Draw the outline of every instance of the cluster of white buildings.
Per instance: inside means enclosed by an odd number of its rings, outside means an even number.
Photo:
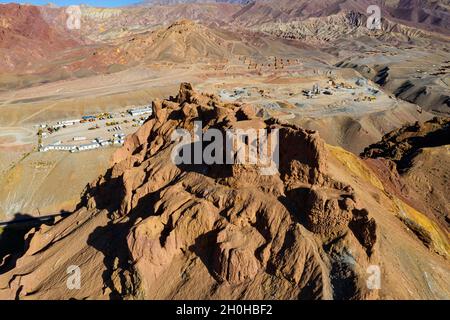
[[[55,124],[51,126],[54,129],[56,129],[71,126],[78,124],[83,120],[79,119],[75,119],[73,120],[68,120],[60,121]],[[42,124],[41,123],[40,128],[44,129],[50,126],[46,125],[48,124]]]
[[[100,144],[96,142],[91,142],[93,143],[78,145],[72,145],[52,144],[44,146],[41,146],[39,150],[40,152],[55,151],[68,151],[74,153],[74,152],[92,150],[100,148],[101,146]]]
[[[90,143],[78,145],[64,145],[59,141],[50,145],[40,146],[39,150],[40,152],[55,151],[68,151],[73,153],[81,151],[86,151],[93,150],[111,145],[123,145],[125,141],[125,134],[121,133],[122,134],[115,134],[113,139],[108,140],[97,138]],[[81,141],[81,139],[78,139],[73,141]]]
[[[121,133],[117,133],[119,134],[114,134],[113,144],[118,145],[123,145],[125,141],[125,134]]]
[[[40,152],[55,151],[66,151],[75,152],[77,146],[71,145],[67,145],[53,144],[51,145],[41,146],[39,150]]]
[[[71,151],[71,152],[84,151],[92,150],[100,148],[102,146],[97,142],[93,142],[88,144],[83,144],[76,147],[75,151]]]
[[[115,133],[112,139],[105,139],[97,138],[88,143],[87,138],[83,136],[72,137],[73,143],[64,144],[60,141],[46,145],[39,145],[39,152],[56,151],[66,151],[74,153],[75,152],[93,150],[112,145],[116,146],[125,144],[125,134],[121,133]],[[60,121],[53,125],[41,124],[40,129],[50,128],[57,129],[75,125],[83,122],[97,119],[97,116],[85,116],[80,119],[68,120]],[[132,106],[132,108],[126,111],[132,116],[152,115],[153,111],[151,106],[137,106],[139,107]],[[119,125],[107,131],[121,131],[122,127]],[[143,117],[139,119],[132,119],[140,124],[144,123]],[[49,133],[41,131],[41,137],[46,137]],[[83,144],[75,144],[80,143],[87,142]]]

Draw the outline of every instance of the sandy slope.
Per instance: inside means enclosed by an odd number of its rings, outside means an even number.
[[[62,211],[70,211],[74,210],[79,201],[80,196],[88,182],[93,180],[108,167],[113,148],[98,150],[87,153],[69,154],[70,153],[52,152],[47,154],[33,153],[14,163],[7,171],[3,173],[0,182],[2,186],[0,194],[0,221],[11,220],[15,214],[26,214],[34,216],[56,214]]]

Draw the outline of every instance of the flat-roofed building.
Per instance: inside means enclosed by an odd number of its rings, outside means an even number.
[[[55,151],[71,151],[76,149],[76,146],[72,145],[53,144],[51,145],[41,146],[39,150],[40,152]]]
[[[137,116],[147,114],[152,114],[153,111],[151,106],[147,106],[147,107],[132,109],[128,110],[129,113],[133,116]]]
[[[77,147],[78,150],[81,151],[92,150],[100,148],[100,144],[96,142],[97,143],[84,144]]]

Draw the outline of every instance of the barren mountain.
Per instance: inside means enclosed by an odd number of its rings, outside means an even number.
[[[389,11],[392,16],[403,21],[408,21],[414,24],[427,26],[433,30],[450,30],[450,1],[446,0],[435,1],[429,0],[395,0],[388,2],[392,3]]]
[[[368,35],[365,26],[367,1],[342,1],[330,0],[317,2],[284,0],[280,1],[261,0],[249,3],[210,2],[202,3],[182,1],[176,4],[165,3],[116,8],[97,8],[81,5],[81,30],[66,30],[67,13],[64,8],[9,5],[0,5],[3,29],[1,45],[8,48],[1,63],[8,74],[0,76],[0,84],[6,88],[26,86],[100,73],[117,72],[140,63],[142,54],[159,59],[166,54],[155,45],[157,53],[151,55],[149,50],[138,47],[154,40],[144,39],[151,33],[168,27],[180,20],[187,19],[217,31],[201,31],[211,33],[227,33],[232,42],[227,44],[237,48],[244,47],[239,52],[252,55],[259,50],[248,50],[248,45],[254,41],[256,47],[271,46],[265,52],[272,56],[284,50],[284,39],[296,39],[289,45],[301,47],[327,44],[332,54],[343,57],[354,56],[355,52],[346,52],[350,45],[370,50],[370,41],[366,44],[346,42],[363,39]],[[426,30],[426,22],[437,22],[433,15],[443,16],[447,7],[445,4],[433,6],[427,2],[407,5],[404,1],[397,3],[392,1],[383,5],[383,30],[375,34],[376,40],[396,45],[401,42],[427,47],[431,40]],[[180,56],[179,50],[186,47],[195,55],[200,54],[208,55],[212,37],[198,38],[207,41],[203,49],[195,39],[175,39],[166,49],[176,48],[173,54],[176,62],[190,60]],[[421,7],[428,13],[424,23],[411,23],[397,18],[390,14],[392,8],[411,8]],[[273,36],[281,38],[277,43],[267,43]],[[7,16],[17,14],[20,18],[13,21]],[[211,55],[215,58],[218,54],[216,47]],[[437,31],[445,33],[444,25]],[[408,14],[397,14],[405,19]],[[343,42],[337,45],[329,41]],[[218,51],[230,51],[230,47]]]
[[[239,34],[213,27],[208,27],[190,20],[179,20],[167,26],[157,27],[152,30],[119,39],[107,45],[100,45],[88,47],[90,54],[79,63],[71,63],[74,70],[81,68],[100,71],[114,64],[120,70],[141,64],[148,65],[163,63],[170,65],[198,63],[224,64],[232,58],[236,58],[240,55],[250,56],[256,59],[263,58],[275,54],[282,54],[287,57],[297,55],[301,50],[301,44],[286,43],[280,39],[268,39],[264,37],[243,32]]]
[[[72,37],[57,31],[48,24],[42,16],[38,7],[32,6],[13,4],[0,4],[0,54],[2,58],[0,62],[0,70],[5,71],[16,71],[30,66],[36,60],[52,58],[57,52],[67,48],[76,46],[77,42]]]
[[[422,124],[418,123],[411,126],[407,125],[384,136],[382,140],[378,143],[370,146],[363,153],[364,156],[373,158],[382,157],[395,161],[400,172],[408,168],[411,160],[421,149],[429,147],[437,147],[450,144],[450,121],[446,118],[435,118]]]
[[[323,1],[289,0],[271,1],[273,0],[256,0],[243,7],[242,10],[235,14],[235,22],[243,24],[247,26],[256,26],[270,22],[283,23],[301,20],[314,17],[325,17],[347,11],[354,11],[365,15],[367,8],[371,5],[379,5],[381,12],[383,18],[404,24],[414,27],[441,32],[449,33],[449,4],[447,0],[443,1],[401,0],[376,1],[358,0],[327,0]]]
[[[81,7],[81,30],[66,30],[66,7],[0,4],[0,210],[0,299],[419,299],[450,299],[449,179],[450,49],[449,0],[320,0],[148,0],[136,5],[116,8]],[[178,128],[192,132],[201,120],[203,133],[216,128],[220,133],[253,129],[279,134],[279,140],[268,143],[279,152],[279,162],[242,164],[177,164],[174,159],[210,151],[212,147],[223,147],[224,142],[193,143],[180,154],[174,134]],[[379,31],[366,27],[368,5],[379,4],[383,21]],[[75,266],[81,268],[81,290],[70,290],[66,284],[68,269]],[[250,135],[232,146],[235,151],[252,150],[262,139]],[[367,281],[372,271],[381,271],[381,288],[374,289]],[[43,145],[60,146],[67,143],[78,152],[43,151]],[[101,143],[102,149],[81,152],[81,141]],[[152,114],[134,116],[135,110],[152,102]]]
[[[219,61],[231,56],[230,50],[225,44],[225,40],[218,35],[214,33],[208,28],[188,20],[182,20],[173,24],[166,28],[162,28],[148,34],[134,37],[126,43],[119,46],[119,50],[125,52],[126,55],[131,55],[135,60],[152,62],[157,61],[166,61],[174,63],[199,61],[201,59]]]
[[[429,30],[448,34],[450,29],[448,25],[449,6],[447,1],[439,3],[435,1],[394,1],[340,0],[310,1],[287,0],[275,1],[271,0],[243,1],[197,1],[193,0],[161,1],[147,1],[143,4],[129,7],[113,8],[98,8],[87,6],[81,6],[82,22],[81,34],[88,39],[96,41],[101,40],[110,40],[125,35],[129,35],[150,30],[161,25],[167,26],[178,20],[185,19],[196,21],[209,26],[219,26],[236,30],[249,27],[255,28],[266,23],[288,23],[301,21],[311,18],[323,18],[348,12],[366,16],[368,6],[378,4],[382,11],[382,18],[390,23],[404,25],[418,29]],[[47,18],[47,22],[51,24],[61,24],[59,19],[65,15],[64,8],[41,7],[40,9]]]
[[[166,27],[177,21],[186,19],[199,22],[205,25],[212,26],[221,26],[225,25],[229,22],[232,15],[239,10],[240,6],[226,3],[203,3],[201,4],[191,3],[186,4],[143,7],[112,8],[99,8],[84,6],[81,7],[82,17],[82,24],[81,33],[88,39],[95,41],[113,41],[125,36],[129,36],[152,30],[156,28]]]
[[[363,161],[342,149],[326,145],[317,133],[270,119],[265,121],[256,116],[257,110],[250,105],[222,103],[216,96],[194,92],[189,84],[183,84],[178,95],[168,100],[153,102],[154,114],[134,135],[127,138],[125,146],[114,155],[115,165],[89,187],[77,211],[50,227],[43,226],[27,233],[25,251],[6,257],[2,268],[7,271],[0,276],[0,297],[8,299],[108,298],[233,299],[314,299],[435,298],[448,299],[450,295],[447,234],[428,218],[394,194],[388,192],[381,181]],[[215,128],[220,130],[253,128],[279,130],[280,163],[278,173],[267,176],[260,175],[261,165],[176,165],[171,160],[171,154],[176,144],[170,137],[176,128],[192,130],[195,120],[203,120],[204,129]],[[71,264],[81,267],[84,286],[81,290],[69,291],[65,283],[66,270]],[[384,280],[382,290],[369,290],[366,284],[366,271],[371,264],[380,266]],[[429,232],[427,242],[406,227],[404,216]],[[244,144],[254,144],[249,138]]]
[[[311,43],[322,46],[332,46],[339,41],[361,38],[362,37],[372,37],[387,42],[395,41],[396,42],[420,43],[428,39],[429,43],[434,38],[432,34],[419,29],[405,26],[382,18],[381,29],[369,33],[366,25],[367,19],[367,15],[354,11],[343,11],[336,14],[323,17],[314,17],[299,21],[284,23],[276,23],[270,22],[252,29],[256,31],[261,31],[281,38],[302,40]]]

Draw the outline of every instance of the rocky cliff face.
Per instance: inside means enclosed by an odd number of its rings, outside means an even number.
[[[216,97],[194,93],[189,85],[183,85],[177,98],[167,101],[154,103],[155,115],[133,139],[128,140],[124,150],[116,155],[116,164],[108,180],[102,180],[97,185],[107,184],[111,181],[119,181],[122,199],[114,212],[118,217],[139,214],[144,215],[126,239],[137,272],[142,275],[144,292],[151,292],[153,284],[181,252],[195,251],[205,261],[213,278],[220,283],[245,287],[254,284],[251,280],[257,277],[266,282],[271,273],[283,275],[276,281],[286,292],[277,293],[279,298],[291,298],[302,296],[313,298],[332,298],[332,294],[329,272],[321,256],[322,248],[316,246],[310,230],[322,238],[330,241],[348,233],[358,247],[362,256],[369,260],[376,241],[376,225],[350,188],[327,175],[326,152],[323,141],[315,133],[277,123],[267,123],[257,118],[251,107],[222,104]],[[172,143],[169,136],[174,128],[192,129],[192,120],[201,118],[208,129],[220,125],[224,129],[252,128],[280,129],[280,173],[275,176],[261,177],[256,167],[236,165],[221,168],[203,165],[181,168],[167,161]],[[88,206],[94,208],[98,206],[95,196],[88,199]],[[358,275],[354,274],[351,281],[358,281]],[[306,229],[299,224],[300,219],[305,222]],[[360,297],[365,297],[368,293],[363,290]],[[145,201],[145,210],[140,209]],[[259,298],[270,298],[264,294]]]
[[[270,299],[357,299],[424,297],[430,298],[449,297],[449,270],[446,257],[436,255],[405,229],[395,214],[403,202],[386,193],[381,182],[362,161],[341,149],[327,146],[317,133],[272,120],[265,121],[257,117],[257,110],[248,105],[222,103],[215,95],[196,93],[189,84],[182,84],[178,96],[162,101],[153,101],[154,116],[126,141],[125,146],[115,154],[115,165],[103,176],[89,186],[77,211],[54,225],[34,230],[27,235],[27,244],[22,256],[17,259],[6,259],[2,267],[9,271],[0,276],[0,298],[105,298]],[[175,129],[193,130],[195,120],[203,123],[203,130],[214,128],[221,130],[257,128],[272,131],[279,130],[280,169],[273,175],[261,175],[262,164],[199,165],[177,165],[170,159],[177,142],[171,139]],[[66,286],[67,268],[74,265],[80,268],[82,276],[81,290],[70,291]],[[374,266],[382,270],[384,282],[381,290],[367,286],[367,272]],[[433,286],[416,278],[426,271]],[[249,139],[245,143],[248,148],[254,141]]]

